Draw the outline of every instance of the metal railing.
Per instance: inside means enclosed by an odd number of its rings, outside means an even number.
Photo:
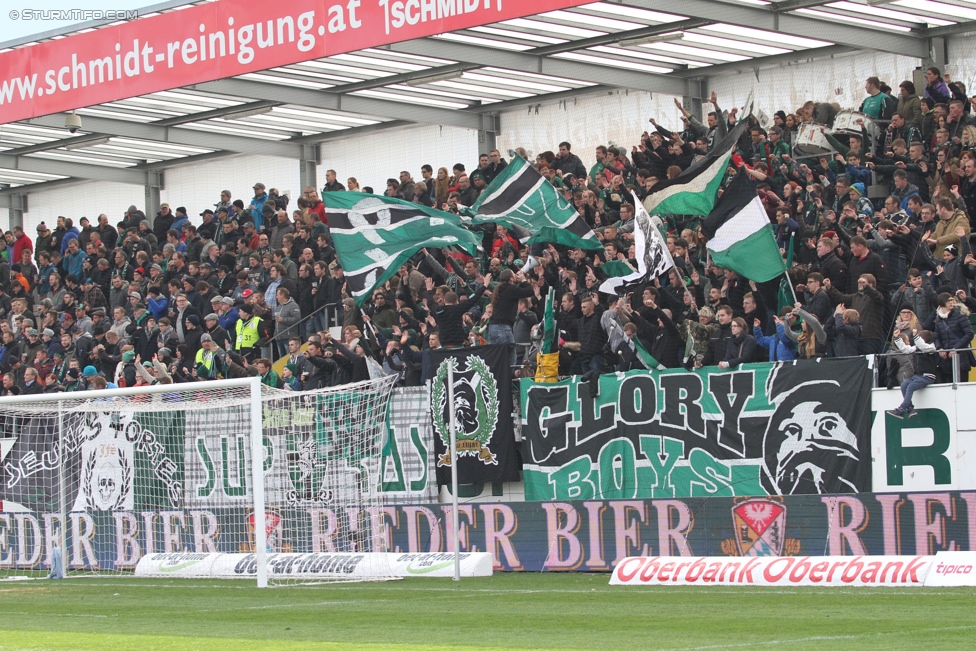
[[[962,378],[961,374],[960,357],[958,353],[975,352],[976,348],[970,347],[965,348],[949,349],[940,349],[932,352],[933,354],[946,353],[950,353],[949,360],[951,360],[952,376],[952,389],[956,390],[959,384],[969,380]],[[891,351],[875,355],[877,357],[882,357],[887,358],[902,355],[914,355],[919,353]],[[876,388],[886,388],[883,386],[879,386],[879,365],[873,364],[873,370]]]

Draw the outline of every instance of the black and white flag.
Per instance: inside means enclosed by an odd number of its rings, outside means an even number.
[[[608,294],[615,294],[619,288],[658,277],[674,266],[673,259],[658,226],[661,222],[658,218],[649,216],[636,194],[632,193],[636,209],[634,235],[635,252],[638,270],[627,275],[609,278],[601,284],[599,291]]]

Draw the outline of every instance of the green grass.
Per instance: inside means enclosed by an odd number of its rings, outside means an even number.
[[[788,649],[970,649],[976,646],[976,589],[917,589],[640,588],[608,586],[608,575],[523,573],[464,580],[458,585],[449,579],[411,579],[387,583],[281,587],[258,591],[251,582],[83,578],[60,581],[0,582],[0,649],[151,649],[180,650],[323,649],[336,651],[493,648],[516,649],[725,649],[761,647]]]

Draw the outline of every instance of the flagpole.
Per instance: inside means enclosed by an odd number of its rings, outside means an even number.
[[[456,420],[454,400],[454,376],[453,371],[454,367],[453,360],[448,361],[447,377],[448,391],[450,442],[450,449],[452,484],[453,531],[452,532],[454,548],[454,581],[460,581],[460,554],[459,550],[460,536],[458,505],[458,486]]]
[[[790,234],[789,249],[787,253],[787,267],[784,272],[788,284],[794,299],[794,305],[799,302],[791,279],[789,275],[789,270],[792,266],[794,247],[795,232]]]

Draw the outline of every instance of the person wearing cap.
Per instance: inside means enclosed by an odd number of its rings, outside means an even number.
[[[784,137],[784,129],[778,125],[770,128],[769,133],[769,141],[772,147],[771,153],[780,163],[784,163],[782,157],[791,155],[791,148],[788,141]]]
[[[250,215],[255,226],[255,230],[259,233],[262,232],[264,221],[262,210],[263,205],[268,201],[269,197],[266,191],[264,183],[258,182],[253,187],[254,195],[251,200],[249,207]]]
[[[161,204],[153,222],[152,230],[157,242],[164,242],[168,231],[172,228],[175,221],[175,217],[168,203]]]
[[[35,328],[29,328],[26,333],[21,360],[22,365],[32,365],[36,355],[39,350],[46,350],[46,344],[41,340],[39,331]]]
[[[222,297],[222,305],[219,311],[217,311],[219,324],[228,334],[236,332],[236,324],[240,317],[234,299],[229,297]]]
[[[200,338],[200,348],[196,353],[195,358],[195,362],[198,368],[202,366],[206,370],[202,377],[198,369],[197,375],[201,379],[217,379],[225,377],[226,353],[208,333],[203,333]]]
[[[219,316],[214,312],[207,314],[204,318],[204,324],[207,335],[209,335],[219,349],[224,349],[229,338],[227,331],[219,325]],[[215,302],[214,306],[223,304],[219,302]],[[220,301],[219,296],[216,300]]]
[[[39,257],[41,253],[49,253],[54,250],[53,241],[53,232],[47,227],[46,223],[42,221],[36,228],[37,233],[34,248],[35,258],[39,268],[41,264]]]

